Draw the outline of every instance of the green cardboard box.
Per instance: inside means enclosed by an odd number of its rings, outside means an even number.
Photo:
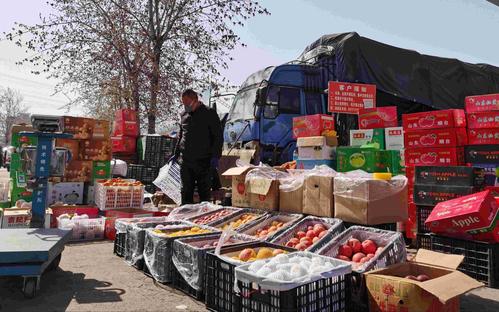
[[[18,153],[13,153],[11,154],[10,171],[10,178],[15,179],[16,177],[16,173],[20,171],[21,171],[21,163],[20,154]]]
[[[375,151],[372,151],[374,159],[374,163],[373,167],[368,167],[367,170],[369,172],[390,172],[393,174],[400,174],[402,170],[401,162],[400,153],[399,151],[389,150],[379,150]]]
[[[25,189],[27,188],[17,186],[17,183],[15,179],[11,179],[10,182],[10,200],[12,205],[15,205],[15,202],[20,199],[30,202],[32,201],[32,192],[27,190]]]
[[[33,146],[37,145],[38,139],[37,137],[32,137],[22,136],[18,134],[20,133],[12,133],[11,140],[11,145],[17,148],[21,147],[22,146]]]
[[[397,151],[393,151],[377,150],[373,148],[345,147],[337,147],[337,172],[346,172],[359,169],[370,173],[377,172],[392,172],[393,174],[397,174],[401,172],[400,159],[400,153]]]
[[[350,146],[360,146],[371,143],[378,143],[381,150],[385,148],[385,132],[383,128],[377,129],[370,129],[354,130],[350,130]]]
[[[111,177],[111,162],[109,161],[94,161],[93,164],[92,176],[92,180],[101,179],[106,179]]]

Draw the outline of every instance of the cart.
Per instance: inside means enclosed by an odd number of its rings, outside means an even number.
[[[4,229],[0,230],[0,277],[13,276],[19,276],[23,277],[23,286],[22,290],[26,298],[33,298],[40,287],[40,280],[41,276],[45,271],[54,270],[58,267],[65,244],[71,237],[71,230],[48,229],[32,228],[26,228],[22,229]]]

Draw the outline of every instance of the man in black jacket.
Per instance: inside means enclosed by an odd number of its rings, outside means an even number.
[[[223,141],[223,135],[220,120],[215,110],[209,108],[199,101],[197,93],[190,88],[182,93],[182,102],[184,106],[184,111],[181,116],[179,136],[175,150],[175,156],[179,157],[179,161],[181,168],[181,173],[182,187],[181,191],[182,199],[182,204],[192,204],[195,186],[202,202],[210,199],[211,177],[211,169],[218,168],[218,163],[221,156]]]

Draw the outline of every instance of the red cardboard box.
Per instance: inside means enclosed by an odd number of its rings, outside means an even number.
[[[405,131],[419,130],[441,128],[461,128],[466,127],[466,119],[465,115],[464,110],[458,109],[450,109],[448,110],[438,110],[434,111],[424,112],[409,114],[403,114],[402,117],[403,127]]]
[[[490,191],[486,190],[481,192],[465,196],[437,204],[427,219],[425,223],[433,233],[443,233],[453,235],[460,235],[467,234],[471,231],[482,230],[487,229],[491,230],[498,213],[498,206],[496,200]]]
[[[305,137],[316,136],[322,136],[324,131],[331,130],[335,131],[334,117],[330,115],[320,114],[310,115],[296,117],[293,118],[293,138]]]
[[[112,152],[115,153],[134,153],[136,149],[136,139],[135,137],[123,136],[114,136],[116,137],[111,137],[112,147]]]
[[[404,132],[404,146],[407,148],[436,147],[452,147],[463,146],[467,144],[467,137],[466,128],[448,128],[446,129],[442,129],[420,130],[408,132]]]
[[[456,148],[419,148],[405,149],[405,162],[406,166],[415,166],[419,165],[434,166],[456,166],[464,164],[464,150],[461,146]]]
[[[465,108],[468,113],[499,110],[499,94],[489,94],[486,95],[469,96],[465,98]]]
[[[71,160],[66,166],[64,174],[64,182],[90,182],[92,177],[93,161],[83,161]]]
[[[52,209],[52,213],[50,225],[51,228],[57,228],[57,217],[63,214],[75,214],[75,213],[79,215],[86,214],[91,218],[97,218],[99,211],[98,207],[94,206],[80,205],[66,205],[58,206],[54,205],[50,207]]]
[[[139,133],[139,129],[138,124],[136,121],[127,121],[124,120],[120,121],[116,121],[114,122],[113,135],[116,136],[128,136],[137,137]]]
[[[470,129],[468,130],[468,134],[469,144],[472,145],[490,145],[488,144],[494,145],[499,144],[499,128],[488,128],[486,129]]]
[[[114,240],[116,235],[115,223],[116,219],[123,218],[134,218],[151,217],[155,214],[151,211],[139,209],[117,209],[113,210],[109,210],[105,211],[106,222],[105,223],[105,237],[111,240]]]
[[[469,129],[492,128],[499,128],[499,110],[497,111],[485,112],[467,113],[467,125]]]
[[[72,139],[65,139],[57,138],[56,141],[56,147],[62,147],[67,149],[70,151],[72,160],[79,160],[80,154],[80,143],[78,140]]]
[[[107,161],[112,159],[112,155],[111,140],[82,140],[80,147],[80,157],[82,160],[99,161]]]
[[[365,109],[360,111],[359,116],[359,129],[372,129],[379,128],[396,127],[398,126],[397,113],[397,106],[387,106],[385,107],[379,107],[371,109]]]
[[[415,167],[413,166],[406,166],[406,175],[408,182],[408,186],[413,186],[415,182]]]
[[[93,132],[95,124],[95,120],[93,119],[80,117],[64,116],[63,119],[63,132],[73,134],[73,139],[91,139],[93,135]]]
[[[116,121],[129,121],[138,122],[137,113],[135,110],[131,109],[120,109],[115,112],[115,117]]]
[[[92,139],[97,140],[109,140],[110,136],[110,122],[106,120],[95,120],[94,123],[94,127],[93,132]]]

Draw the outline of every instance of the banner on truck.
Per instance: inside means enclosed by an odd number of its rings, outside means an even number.
[[[328,90],[329,93],[328,98],[328,111],[334,113],[359,114],[360,110],[376,108],[376,85],[351,83],[331,81],[330,80]]]

